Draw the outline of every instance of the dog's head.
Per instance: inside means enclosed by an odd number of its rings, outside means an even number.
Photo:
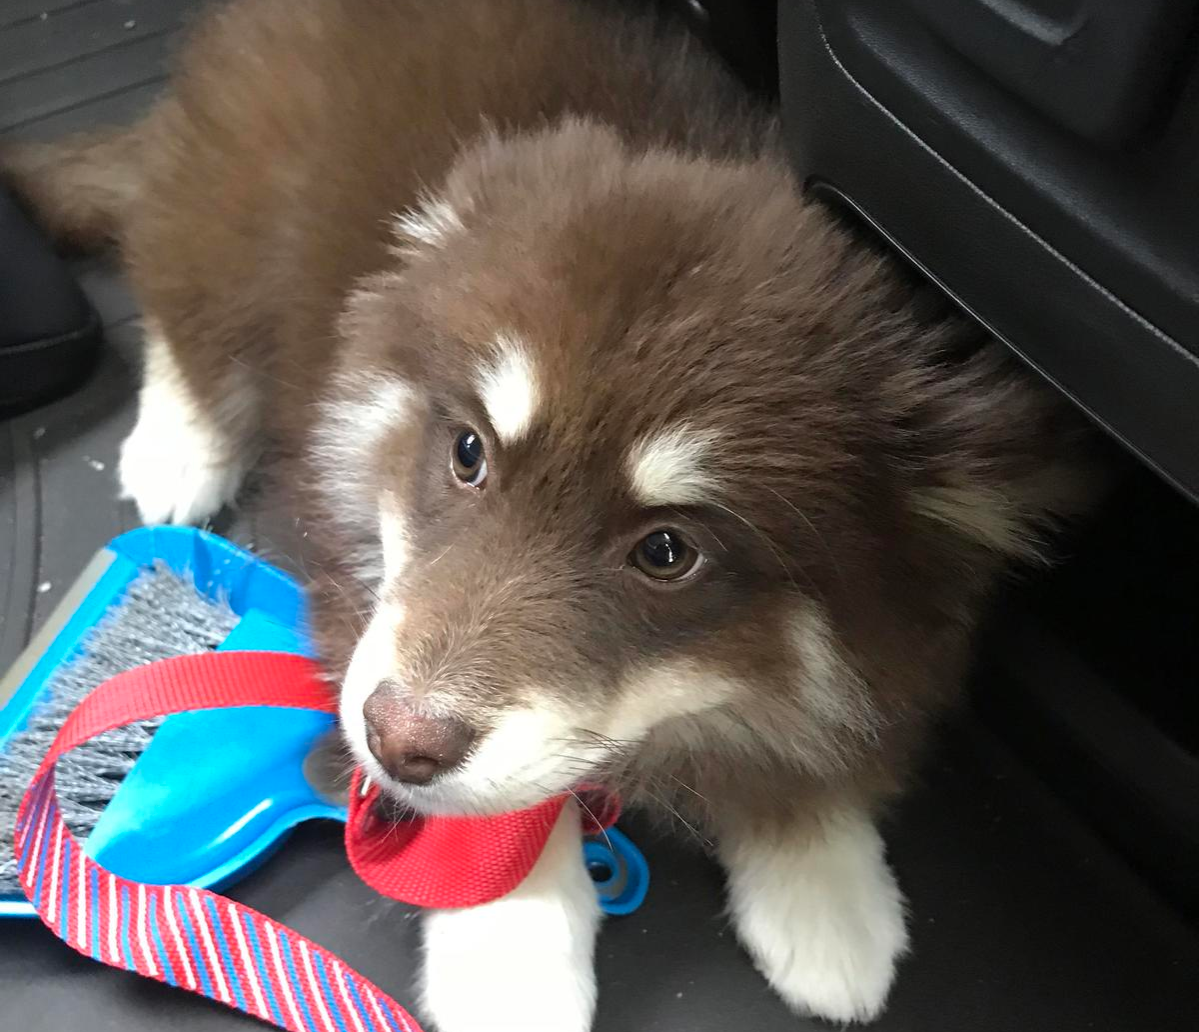
[[[361,577],[371,588],[370,613],[343,680],[342,723],[356,757],[390,791],[424,812],[477,812],[518,808],[633,763],[641,750],[690,750],[717,742],[722,757],[753,768],[768,751],[814,770],[831,770],[876,730],[876,708],[840,634],[842,624],[869,624],[862,583],[878,571],[879,527],[895,519],[888,484],[876,481],[869,456],[879,448],[870,335],[886,332],[887,294],[874,263],[797,197],[789,176],[770,160],[730,163],[632,151],[605,129],[574,121],[535,136],[485,140],[462,156],[442,192],[399,220],[399,267],[366,280],[350,299],[342,324],[345,359],[317,433],[314,454],[328,514],[362,533]]]

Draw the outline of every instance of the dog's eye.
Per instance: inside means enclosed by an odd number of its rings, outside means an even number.
[[[487,465],[483,440],[474,430],[465,430],[458,435],[452,450],[451,465],[455,476],[465,484],[475,487],[480,487],[487,476]]]
[[[662,529],[653,532],[642,539],[634,549],[629,558],[630,563],[646,575],[657,580],[670,581],[679,579],[694,571],[701,556],[677,531]]]

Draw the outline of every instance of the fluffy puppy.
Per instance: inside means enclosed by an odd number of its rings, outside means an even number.
[[[582,0],[237,0],[198,25],[168,92],[138,126],[88,139],[8,153],[7,172],[59,236],[86,245],[117,241],[146,314],[147,354],[138,421],[122,452],[121,482],[147,522],[202,520],[229,501],[264,447],[291,460],[284,475],[314,550],[314,625],[327,665],[341,687],[343,729],[357,759],[394,798],[424,813],[496,812],[529,805],[588,780],[609,783],[633,803],[666,808],[709,835],[728,873],[731,920],[765,976],[792,1008],[841,1022],[878,1015],[907,942],[903,903],[874,821],[901,786],[930,721],[958,691],[980,609],[1008,564],[1035,556],[1053,519],[1077,511],[1088,493],[1077,463],[1078,427],[1054,399],[962,320],[929,313],[903,277],[802,197],[780,150],[776,126],[701,49],[668,27]],[[425,1008],[444,1032],[508,1028],[585,1032],[593,1015],[596,900],[578,853],[578,813],[568,808],[531,877],[509,897],[479,909],[428,914]]]

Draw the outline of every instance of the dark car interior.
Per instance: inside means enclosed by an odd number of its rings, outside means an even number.
[[[1187,1032],[1199,1027],[1199,252],[1199,0],[659,0],[664,16],[682,19],[780,114],[798,181],[875,245],[892,249],[1077,404],[1109,439],[1117,480],[1099,515],[1065,535],[1059,564],[1015,577],[989,617],[968,700],[947,724],[914,789],[885,827],[890,856],[909,901],[913,944],[878,1032]],[[116,448],[132,421],[139,335],[136,306],[114,265],[100,257],[61,262],[11,202],[0,194],[0,433],[0,671],[12,661],[93,551],[137,520],[112,489]],[[699,846],[631,818],[624,827],[648,855],[654,879],[647,905],[631,916],[609,920],[600,936],[598,1032],[794,1031],[824,1027],[789,1013],[755,972],[723,921],[720,875]],[[40,138],[134,118],[160,91],[178,35],[200,0],[7,0],[0,8],[0,140]],[[347,868],[337,827],[310,825],[230,893],[326,946],[403,1001],[413,1001],[419,930],[408,908],[376,898]],[[35,922],[0,922],[0,1026],[7,1029],[209,1030],[250,1027],[250,1018],[79,958]],[[253,503],[217,530],[285,563],[287,519]]]

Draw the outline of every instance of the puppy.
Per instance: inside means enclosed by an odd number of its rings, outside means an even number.
[[[230,500],[264,449],[277,458],[314,551],[313,620],[325,663],[341,687],[343,730],[357,760],[398,801],[426,814],[492,813],[528,806],[586,781],[610,784],[631,803],[666,809],[709,836],[728,875],[731,920],[763,974],[795,1011],[847,1023],[879,1014],[907,943],[903,902],[874,821],[902,785],[930,722],[958,692],[980,610],[1006,566],[1038,555],[1048,527],[1087,501],[1077,424],[998,346],[955,317],[930,314],[903,276],[803,198],[785,163],[776,126],[701,49],[666,25],[580,0],[239,0],[204,18],[182,56],[169,94],[134,128],[6,155],[7,174],[60,238],[87,246],[117,241],[147,318],[145,382],[119,474],[146,522],[200,522]],[[591,962],[599,910],[578,849],[579,814],[569,807],[529,879],[504,900],[470,910],[427,914],[424,1008],[443,1032],[509,1028],[584,1032],[597,996]]]

